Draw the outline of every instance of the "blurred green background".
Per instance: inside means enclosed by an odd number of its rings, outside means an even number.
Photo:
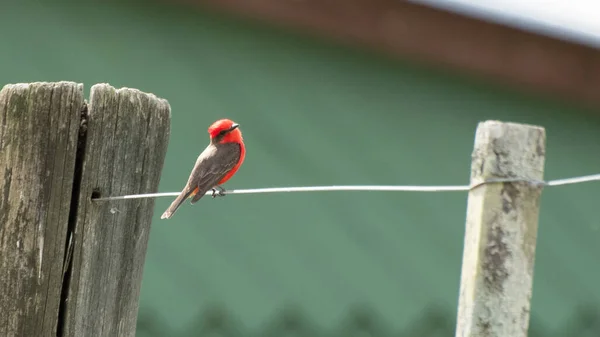
[[[159,191],[180,191],[198,154],[208,143],[207,125],[226,116],[241,124],[248,152],[243,168],[225,187],[246,188],[335,184],[468,184],[474,132],[478,121],[491,119],[538,124],[547,129],[546,179],[552,179],[600,172],[600,115],[552,98],[530,95],[455,72],[384,56],[260,24],[188,7],[148,2],[85,2],[5,0],[0,6],[0,83],[70,80],[85,83],[87,92],[94,83],[107,82],[116,87],[133,87],[168,99],[172,108],[172,134]],[[138,336],[191,336],[213,329],[216,335],[284,336],[283,329],[296,329],[308,337],[332,331],[348,336],[361,329],[372,331],[372,336],[453,336],[459,284],[467,193],[330,192],[278,194],[238,195],[184,205],[170,221],[158,219],[172,199],[157,199],[142,285]],[[597,216],[598,184],[592,183],[545,189],[542,200],[532,307],[531,336],[599,336],[600,270],[596,259],[600,256],[600,221]]]

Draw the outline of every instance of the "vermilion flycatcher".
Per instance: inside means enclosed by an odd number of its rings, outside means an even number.
[[[172,203],[166,211],[162,214],[161,219],[170,218],[181,205],[188,197],[193,196],[191,203],[194,204],[204,196],[208,190],[213,190],[213,199],[217,194],[222,195],[224,189],[220,186],[230,179],[237,171],[243,162],[245,157],[245,147],[239,125],[228,119],[222,119],[215,122],[207,129],[210,137],[210,143],[206,148],[199,156],[185,186],[180,194]],[[215,191],[218,187],[219,192]]]

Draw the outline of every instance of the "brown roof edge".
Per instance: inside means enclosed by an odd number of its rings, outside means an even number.
[[[505,83],[548,94],[561,96],[579,103],[590,103],[594,106],[600,106],[600,50],[591,47],[464,16],[422,5],[398,0],[245,0],[175,0],[181,2],[207,6],[273,22],[284,26],[307,29],[321,35],[352,43],[356,43],[396,55],[406,56],[457,68],[481,75],[490,76]]]

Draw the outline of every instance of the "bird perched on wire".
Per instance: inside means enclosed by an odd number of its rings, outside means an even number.
[[[194,204],[204,196],[209,190],[213,191],[212,197],[220,196],[224,195],[224,189],[220,186],[229,180],[238,170],[244,161],[246,151],[239,125],[229,119],[220,119],[213,123],[208,129],[210,139],[210,143],[202,153],[198,157],[185,186],[179,195],[162,215],[161,219],[168,219],[172,217],[175,212],[188,197],[193,197],[190,203]]]

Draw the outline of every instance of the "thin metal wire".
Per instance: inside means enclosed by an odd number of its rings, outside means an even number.
[[[569,178],[559,179],[550,181],[545,184],[548,186],[557,186],[564,185],[581,183],[585,182],[596,181],[600,180],[600,174],[593,174],[595,175],[591,175]]]
[[[509,178],[503,178],[491,179],[471,185],[437,186],[392,185],[359,185],[321,186],[261,188],[253,189],[225,190],[223,194],[247,194],[270,193],[293,192],[308,192],[331,191],[397,191],[420,192],[439,192],[462,191],[469,191],[485,184],[505,182],[522,182],[542,186],[556,186],[574,184],[595,181],[600,181],[600,174],[591,175],[553,180],[545,182],[527,179]],[[145,198],[154,198],[170,196],[178,196],[181,192],[168,192],[164,193],[156,193],[129,195],[97,198],[93,198],[92,201],[104,201]],[[212,195],[212,191],[206,193],[206,195]]]

